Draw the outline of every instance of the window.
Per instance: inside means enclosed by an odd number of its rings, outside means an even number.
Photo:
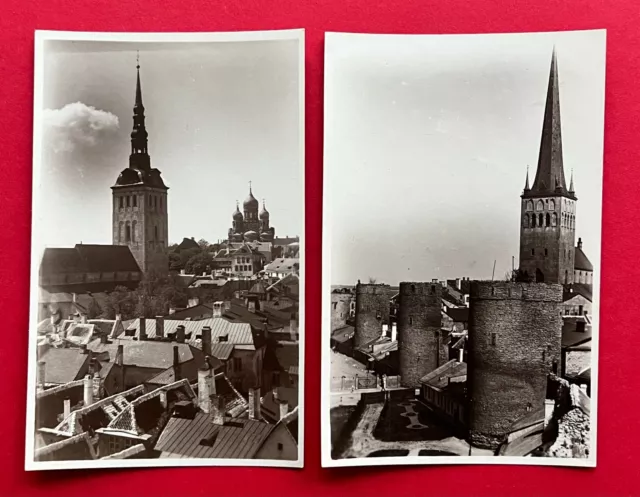
[[[134,242],[135,243],[137,239],[137,222],[135,219],[132,223],[132,242]],[[136,198],[135,196],[134,199]]]
[[[233,366],[236,371],[240,371],[242,368],[242,362],[240,358],[233,358]]]
[[[124,206],[124,199],[123,197],[119,197],[119,207],[121,210]]]
[[[533,210],[533,203],[531,200],[527,202],[526,206],[526,210],[531,211]]]
[[[412,325],[413,324],[413,320],[412,317],[409,317],[409,325]]]
[[[127,220],[125,227],[125,242],[129,243],[130,241],[131,243],[131,227],[128,221]]]
[[[527,405],[527,412],[530,412],[532,409],[532,405],[533,404],[529,403]]]
[[[524,215],[523,223],[523,227],[528,228],[529,226],[529,215],[527,214]]]
[[[333,302],[333,309],[336,310],[337,308],[337,302]]]
[[[558,222],[558,218],[557,213],[554,212],[552,215],[552,226],[557,226]]]
[[[160,197],[159,202],[160,207],[160,211],[164,210],[163,209],[163,204],[162,197]]]
[[[133,207],[137,207],[137,197],[135,194],[133,197]]]
[[[491,336],[491,345],[495,346],[497,343],[497,335],[496,333],[492,333]]]
[[[555,203],[553,199],[551,199],[552,200],[549,200],[548,208],[552,211],[555,210]]]
[[[544,226],[543,222],[543,215],[541,212],[538,216],[538,223],[540,227],[542,227]]]
[[[412,283],[411,288],[412,293],[415,293],[416,287],[415,289],[415,284],[414,286]]]
[[[248,271],[252,272],[252,267],[250,264],[248,267]]]
[[[152,197],[152,196],[149,196],[149,207],[152,207],[152,202],[153,204]]]
[[[536,205],[536,211],[540,211],[544,210],[544,205],[542,201],[543,200],[539,200]]]
[[[548,254],[548,249],[546,248],[545,247],[544,252],[545,258]]]
[[[549,213],[547,213],[545,218],[546,224],[547,227],[551,226],[551,217]]]
[[[534,214],[532,214],[531,219],[531,227],[535,228],[536,226],[536,222],[537,216]]]
[[[531,250],[531,255],[534,256],[535,254],[535,250],[533,247]]]
[[[283,445],[282,443],[278,443],[277,446],[278,451],[282,451],[283,449]]]

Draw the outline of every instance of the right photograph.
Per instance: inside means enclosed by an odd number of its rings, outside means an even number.
[[[597,393],[606,37],[604,29],[587,31],[480,35],[379,35],[330,33],[326,34],[322,316],[322,461],[323,467],[418,464],[515,464],[595,467],[596,458]]]

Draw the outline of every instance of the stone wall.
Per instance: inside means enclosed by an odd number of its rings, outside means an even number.
[[[511,425],[517,420],[530,412],[544,407],[547,388],[547,374],[560,368],[562,319],[561,312],[562,286],[554,284],[498,282],[475,282],[471,285],[468,359],[469,429],[470,442],[479,447],[495,449],[505,440]]]
[[[340,293],[331,293],[331,329],[332,331],[345,326],[348,319],[349,318],[350,304],[354,297],[350,294]]]
[[[416,388],[420,386],[420,379],[425,375],[445,363],[448,359],[448,348],[446,344],[446,335],[442,329],[442,287],[439,283],[411,282],[401,282],[399,292],[399,304],[397,322],[397,333],[400,373],[403,385],[407,387]]]
[[[389,323],[390,304],[389,289],[389,285],[377,284],[359,284],[356,287],[356,307],[355,326],[354,347],[360,347],[382,335],[382,325]]]

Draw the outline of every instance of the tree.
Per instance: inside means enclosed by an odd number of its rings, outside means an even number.
[[[213,264],[213,255],[209,252],[201,252],[194,255],[189,259],[185,265],[185,271],[189,274],[193,274],[198,275],[212,270]]]
[[[208,250],[206,249],[210,246],[209,242],[204,239],[201,239],[197,242],[198,244],[202,250]]]
[[[87,310],[87,318],[90,319],[95,319],[99,317],[102,313],[102,310],[95,297],[92,297]]]

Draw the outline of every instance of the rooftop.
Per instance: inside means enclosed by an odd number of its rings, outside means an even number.
[[[73,248],[45,248],[40,268],[41,277],[57,274],[80,273],[123,272],[140,272],[140,269],[128,246],[112,245],[92,245],[78,244]]]
[[[45,362],[45,384],[65,384],[81,378],[87,370],[90,357],[89,354],[85,354],[81,349],[75,348],[49,348],[38,360]]]
[[[445,389],[450,383],[461,383],[466,381],[467,369],[467,364],[453,359],[421,378],[420,383],[439,389]]]

